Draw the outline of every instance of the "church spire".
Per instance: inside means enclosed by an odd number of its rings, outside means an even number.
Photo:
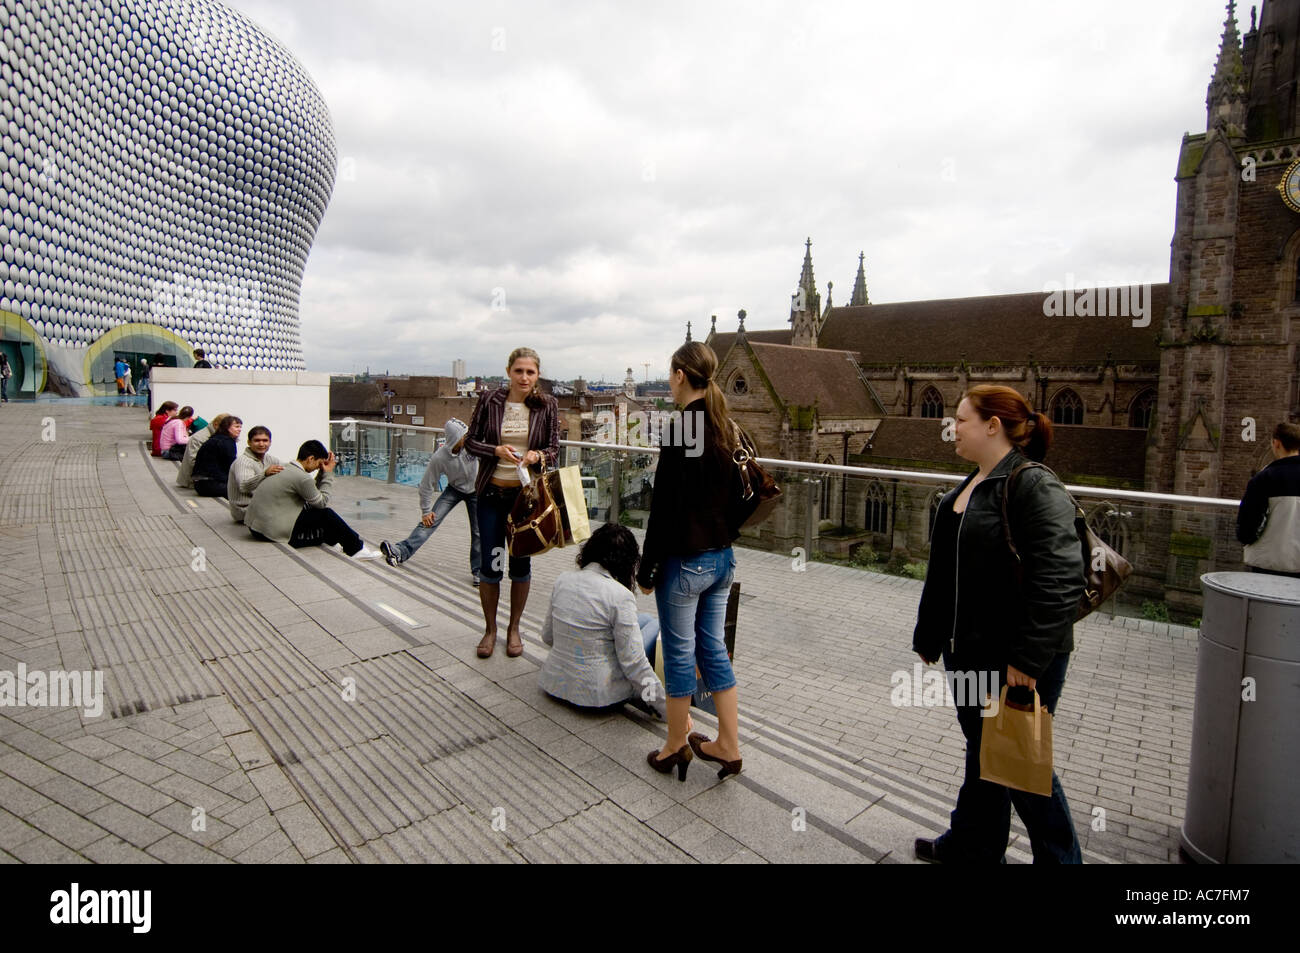
[[[864,265],[865,252],[860,252],[858,269],[850,301],[848,306],[859,306],[869,304]]]
[[[791,311],[789,320],[793,327],[791,343],[796,346],[805,347],[817,347],[816,336],[821,324],[821,299],[816,287],[811,256],[811,237],[805,243],[805,255],[798,287],[792,296]]]
[[[811,256],[811,238],[806,239],[806,250],[798,287],[806,292],[807,299],[811,299],[816,293],[816,285],[813,273],[813,266]]]
[[[1207,91],[1207,132],[1222,124],[1230,136],[1244,136],[1246,115],[1246,75],[1235,15],[1236,0],[1229,0],[1220,47],[1214,73]]]

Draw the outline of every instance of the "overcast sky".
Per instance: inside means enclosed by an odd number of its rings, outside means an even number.
[[[499,374],[513,346],[538,349],[547,377],[621,380],[630,365],[639,380],[662,375],[690,320],[699,338],[717,313],[720,330],[733,330],[742,307],[750,329],[785,327],[808,236],[823,304],[829,279],[836,303],[847,303],[862,250],[872,302],[885,302],[1043,290],[1045,284],[1167,282],[1178,150],[1183,132],[1205,129],[1205,98],[1225,14],[1219,0],[1113,0],[1024,2],[658,3],[429,2],[425,0],[229,0],[288,47],[316,80],[333,115],[341,172],[306,269],[301,310],[303,344],[310,370],[449,374],[453,358],[465,358],[469,374]]]

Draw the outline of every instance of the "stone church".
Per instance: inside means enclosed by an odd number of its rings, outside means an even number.
[[[742,310],[735,331],[718,331],[716,317],[706,339],[720,360],[718,378],[736,415],[768,457],[877,468],[952,471],[955,484],[969,469],[942,435],[966,387],[990,382],[1015,387],[1055,424],[1056,441],[1046,461],[1069,483],[1238,499],[1250,476],[1269,461],[1269,435],[1277,421],[1300,419],[1300,377],[1294,331],[1300,326],[1300,0],[1267,0],[1243,37],[1237,28],[1235,3],[1230,3],[1208,91],[1206,130],[1183,138],[1176,171],[1177,193],[1169,283],[1142,287],[1045,292],[880,304],[870,303],[862,253],[848,304],[835,307],[829,282],[822,305],[809,238],[785,328],[747,330]],[[1232,509],[1084,500],[1090,523],[1136,564],[1124,599],[1164,601],[1180,616],[1199,616],[1201,573],[1242,568]],[[802,480],[791,483],[791,504],[766,524],[755,541],[783,549],[802,545],[810,523],[817,523],[817,548],[844,553],[863,544],[897,559],[925,558],[933,510],[946,487],[896,481],[826,478],[814,489]]]

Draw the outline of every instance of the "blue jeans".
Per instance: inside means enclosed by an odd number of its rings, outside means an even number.
[[[703,551],[685,558],[671,557],[664,560],[655,592],[661,630],[659,642],[664,653],[664,671],[667,697],[675,698],[690,697],[697,689],[696,666],[708,691],[716,693],[734,687],[736,682],[724,642],[724,628],[727,602],[736,564],[732,548]]]
[[[1081,852],[1066,799],[1057,775],[1053,771],[1051,796],[1031,794],[980,779],[980,744],[983,719],[978,704],[957,705],[957,716],[967,742],[964,779],[950,822],[950,830],[936,840],[936,851],[942,863],[1003,863],[1010,832],[1010,809],[1014,806],[1029,834],[1034,863],[1082,864]],[[1037,681],[1036,688],[1045,710],[1054,714],[1064,683],[1070,653],[1059,653]],[[945,651],[942,659],[948,672],[997,670],[998,666],[982,666],[960,657],[955,658]],[[997,691],[1006,681],[1006,667],[1002,666]],[[1011,689],[1008,698],[1012,701],[1015,693],[1025,689]]]
[[[477,512],[480,542],[483,549],[480,568],[480,578],[482,582],[493,584],[501,582],[507,553],[506,538],[507,518],[520,491],[518,487],[499,487],[489,483],[477,499]],[[531,558],[508,556],[509,579],[513,582],[528,582],[531,578]]]
[[[660,632],[660,624],[657,617],[648,613],[638,613],[638,624],[640,628],[643,640],[643,645],[648,659],[653,666],[656,655],[656,646]]]
[[[435,500],[432,511],[435,517],[433,526],[427,527],[419,522],[404,541],[393,544],[392,548],[398,552],[402,561],[409,559],[427,540],[433,534],[456,505],[462,501],[466,504],[471,533],[471,544],[470,563],[472,574],[477,577],[480,573],[481,560],[480,537],[477,513],[477,499],[474,493],[465,493],[452,486],[448,486]]]

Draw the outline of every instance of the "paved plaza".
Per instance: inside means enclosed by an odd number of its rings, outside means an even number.
[[[553,701],[537,689],[541,624],[555,576],[573,566],[574,548],[536,557],[521,659],[505,658],[503,632],[491,660],[475,657],[482,617],[468,571],[468,529],[463,506],[402,568],[253,540],[219,502],[174,487],[176,464],[149,457],[144,409],[51,403],[0,407],[0,671],[102,671],[104,709],[97,715],[72,707],[0,707],[0,860],[54,862],[912,862],[911,841],[943,831],[960,782],[964,744],[951,707],[894,707],[891,676],[918,661],[909,648],[921,582],[865,572],[738,548],[741,600],[736,651],[745,773],[721,783],[703,761],[692,764],[686,783],[652,772],[643,759],[665,736],[664,724],[633,710],[591,715]],[[1186,791],[1196,653],[1195,629],[1097,614],[1076,626],[1077,647],[1054,724],[1056,761],[1088,863],[1175,862]],[[371,544],[404,537],[419,517],[416,488],[341,477],[332,505]],[[1024,828],[1013,818],[1012,864],[1030,860]],[[711,732],[714,720],[695,712],[696,725]]]

